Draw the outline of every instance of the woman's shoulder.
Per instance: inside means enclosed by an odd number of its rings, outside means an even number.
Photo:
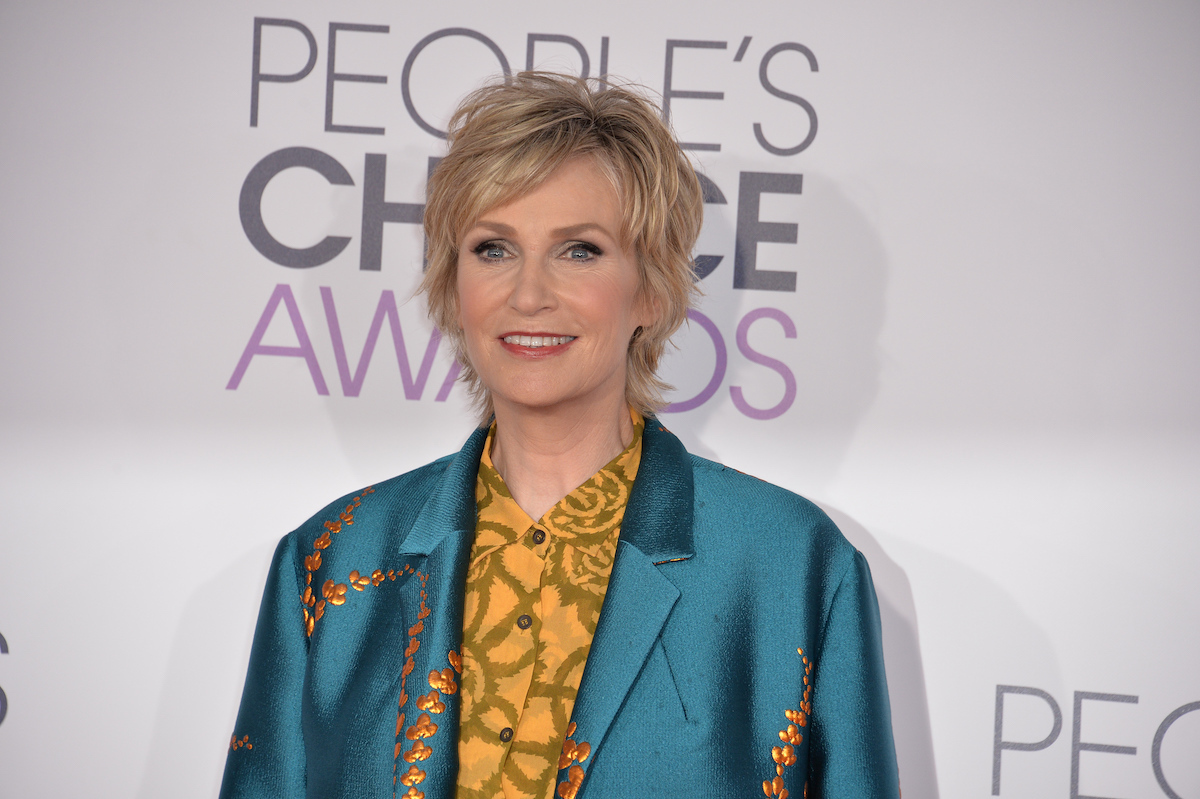
[[[689,453],[693,474],[697,533],[704,529],[735,529],[754,534],[749,538],[767,546],[793,548],[799,544],[825,551],[829,555],[851,558],[856,551],[825,512],[812,501],[788,489],[723,464]],[[739,539],[744,543],[748,538],[740,534]]]
[[[446,473],[458,455],[451,454],[399,475],[343,495],[328,503],[286,537],[292,539],[298,551],[310,549],[327,549],[336,540],[340,549],[380,548],[386,542],[390,546],[398,535],[401,541],[422,510],[443,484]]]

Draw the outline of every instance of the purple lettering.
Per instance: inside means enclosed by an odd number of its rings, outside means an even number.
[[[727,351],[722,335],[714,322],[703,314],[695,310],[689,310],[687,314],[688,319],[694,321],[704,329],[712,340],[716,354],[716,362],[713,375],[707,385],[695,396],[689,399],[671,403],[662,409],[661,413],[676,413],[695,409],[709,400],[716,392],[724,378],[727,367]]]
[[[348,397],[358,397],[385,318],[389,323],[406,400],[421,399],[442,335],[435,327],[432,331],[417,376],[413,379],[394,295],[390,289],[382,292],[355,371],[351,374],[332,292],[329,287],[320,287],[321,294],[344,395]]]
[[[227,391],[237,389],[254,355],[266,355],[290,357],[302,357],[306,362],[318,394],[325,395],[329,393],[312,346],[290,286],[286,284],[277,284],[226,387]],[[285,306],[298,342],[298,346],[275,346],[262,344],[262,340],[281,302]]]
[[[778,373],[784,380],[784,394],[779,403],[769,409],[756,409],[745,400],[741,387],[731,385],[730,392],[734,405],[744,414],[750,418],[758,420],[768,420],[780,416],[790,408],[796,398],[797,390],[796,380],[790,369],[783,362],[757,352],[750,347],[748,340],[748,332],[751,325],[760,318],[772,318],[780,323],[787,338],[794,339],[798,335],[794,323],[783,311],[775,308],[759,308],[747,314],[739,323],[736,334],[736,341],[739,351],[750,361],[767,367]]]

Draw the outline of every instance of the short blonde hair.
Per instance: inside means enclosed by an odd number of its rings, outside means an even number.
[[[661,393],[671,388],[655,374],[667,342],[684,321],[697,293],[692,254],[703,218],[702,190],[693,168],[653,104],[628,87],[545,72],[524,72],[478,89],[463,100],[448,126],[449,150],[428,179],[424,225],[427,242],[427,269],[420,288],[427,296],[430,317],[453,344],[465,381],[485,420],[492,415],[491,397],[467,358],[458,319],[457,266],[460,239],[485,212],[532,191],[570,158],[591,156],[613,182],[623,211],[622,244],[635,252],[644,299],[658,304],[658,321],[632,338],[627,355],[626,400],[642,414],[652,414],[666,404]]]

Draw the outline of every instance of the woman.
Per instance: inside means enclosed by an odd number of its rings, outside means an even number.
[[[694,292],[690,256],[703,217],[701,191],[690,165],[651,105],[630,91],[556,75],[525,73],[469,96],[451,121],[448,153],[430,179],[425,221],[430,261],[423,285],[434,321],[452,339],[485,421],[458,454],[339,500],[280,542],[270,573],[222,791],[224,797],[414,797],[804,796],[895,797],[898,789],[876,602],[866,563],[816,507],[789,492],[692,455],[654,417],[664,387],[654,374],[665,344],[683,320]]]

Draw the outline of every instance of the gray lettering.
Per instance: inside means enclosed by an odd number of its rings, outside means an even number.
[[[1079,794],[1080,752],[1085,751],[1132,755],[1136,754],[1136,747],[1131,747],[1081,742],[1081,711],[1084,700],[1137,704],[1138,696],[1075,691],[1073,713],[1074,711],[1071,762],[1070,799],[1109,799],[1104,797],[1087,796]]]
[[[800,143],[792,147],[778,147],[768,142],[763,133],[761,124],[756,122],[753,126],[755,136],[759,144],[767,151],[776,155],[787,156],[797,154],[811,145],[817,133],[817,116],[814,108],[807,100],[779,89],[770,82],[768,75],[768,69],[771,59],[780,52],[789,50],[799,52],[805,56],[813,72],[819,71],[814,54],[805,46],[798,43],[790,42],[775,45],[765,53],[759,67],[759,82],[767,92],[786,101],[794,103],[801,107],[807,114],[809,123],[808,133]]]
[[[250,123],[251,127],[257,127],[260,82],[286,83],[299,81],[310,74],[317,60],[317,46],[315,38],[311,31],[298,21],[284,19],[256,17],[254,21]],[[265,74],[261,72],[261,48],[262,28],[266,25],[292,28],[301,32],[305,37],[309,46],[309,56],[305,65],[299,72],[288,74]]]
[[[486,45],[496,57],[505,76],[511,76],[511,70],[508,61],[496,43],[485,35],[475,30],[464,28],[444,28],[429,34],[420,40],[410,52],[403,67],[401,88],[404,104],[411,118],[421,129],[439,138],[447,138],[446,132],[435,128],[422,118],[415,108],[411,96],[410,86],[411,72],[417,57],[427,46],[437,40],[451,36],[464,36],[475,39]]]
[[[0,687],[0,724],[2,724],[7,714],[8,704],[7,698],[4,690]],[[3,635],[0,633],[0,654],[8,654],[9,651],[7,643]]]
[[[734,269],[734,288],[794,292],[796,288],[796,273],[790,272],[757,269],[757,244],[763,242],[796,244],[799,225],[792,223],[766,222],[759,219],[761,193],[802,194],[802,175],[773,173],[740,172]]]
[[[325,104],[325,131],[330,132],[358,133],[373,135],[384,135],[385,129],[381,127],[372,127],[349,125],[338,125],[333,123],[333,101],[335,81],[370,83],[387,83],[387,76],[344,73],[337,73],[335,68],[337,33],[341,31],[372,33],[389,33],[389,27],[384,25],[371,25],[331,22],[329,26]]]
[[[704,204],[727,204],[727,199],[716,183],[706,176],[700,173],[696,173],[702,188],[703,200]],[[713,272],[723,260],[723,255],[696,255],[694,261],[693,268],[696,280],[703,279]]]
[[[365,159],[362,223],[360,255],[360,270],[377,271],[381,270],[383,229],[384,223],[396,223],[423,224],[424,204],[389,202],[385,200],[387,156],[383,154],[366,154]],[[430,158],[430,172],[438,159]]]
[[[1178,793],[1174,791],[1167,781],[1161,765],[1161,747],[1166,734],[1171,725],[1185,714],[1195,711],[1200,710],[1200,700],[1182,706],[1168,714],[1158,728],[1153,739],[1151,756],[1152,766],[1155,777],[1164,793],[1171,799],[1184,799]]]
[[[667,40],[666,45],[664,79],[662,98],[662,113],[664,121],[669,124],[671,102],[673,98],[723,100],[724,96],[723,92],[683,90],[673,89],[674,49],[679,48],[716,49],[726,49],[727,41]],[[721,151],[720,143],[680,143],[680,147],[686,150],[701,151]]]
[[[350,238],[329,236],[311,247],[302,249],[290,247],[279,242],[267,229],[262,217],[261,201],[266,187],[274,176],[288,168],[303,167],[318,172],[332,185],[354,185],[351,176],[338,161],[321,151],[305,147],[290,147],[273,152],[262,159],[250,170],[242,186],[239,201],[239,214],[243,228],[252,245],[265,257],[273,262],[289,268],[311,268],[325,263],[337,256],[349,244]]]
[[[1000,794],[1001,752],[1006,749],[1017,751],[1038,751],[1049,747],[1059,736],[1062,726],[1062,714],[1056,701],[1046,692],[1037,688],[1021,686],[997,685],[995,703],[993,761],[992,795],[996,796]],[[1051,731],[1042,741],[1030,743],[1003,741],[1004,696],[1008,693],[1030,695],[1044,700],[1050,707],[1053,714],[1053,723]]]

